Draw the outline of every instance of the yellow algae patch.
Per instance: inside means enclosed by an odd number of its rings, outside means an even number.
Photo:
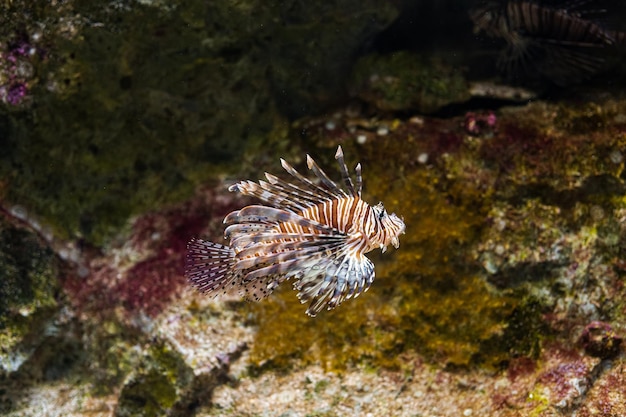
[[[376,251],[368,254],[376,265],[376,280],[369,291],[354,300],[348,300],[333,312],[324,312],[313,320],[302,313],[304,308],[287,285],[263,303],[249,304],[259,330],[251,349],[251,359],[254,364],[281,368],[293,364],[294,359],[306,363],[318,363],[330,370],[340,370],[357,363],[365,363],[374,366],[398,367],[402,365],[399,355],[405,350],[413,350],[433,360],[455,365],[469,365],[477,357],[484,342],[502,334],[515,303],[511,297],[495,293],[477,274],[478,268],[471,260],[465,248],[479,234],[484,216],[480,193],[452,184],[442,187],[427,169],[416,169],[390,187],[384,176],[370,171],[367,184],[369,193],[388,203],[387,209],[403,216],[407,226],[407,234],[401,236],[400,249],[382,255]]]

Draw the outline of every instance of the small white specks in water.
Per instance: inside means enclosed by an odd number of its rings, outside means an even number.
[[[427,153],[420,153],[417,159],[417,162],[421,164],[424,164],[428,162],[429,156]]]
[[[159,232],[155,232],[151,234],[151,240],[156,241],[160,240],[161,238],[161,233]]]
[[[387,126],[383,125],[379,127],[378,127],[377,131],[377,135],[382,136],[384,136],[388,134],[389,133],[389,129]]]
[[[356,136],[356,142],[361,145],[365,144],[367,141],[367,136],[363,134]]]
[[[370,83],[374,83],[378,81],[380,77],[378,74],[371,74],[369,78]]]
[[[463,411],[463,416],[467,417],[472,415],[473,411],[473,410],[468,408]]]
[[[503,245],[499,244],[494,248],[494,252],[499,256],[502,256],[505,252],[505,248]]]
[[[33,309],[31,308],[23,307],[18,310],[19,314],[23,317],[27,317],[31,315],[33,313]]]
[[[623,161],[623,157],[622,153],[618,150],[614,150],[610,153],[609,157],[610,161],[615,164],[618,165],[622,163]]]
[[[21,220],[25,220],[27,216],[27,212],[25,208],[21,206],[17,205],[13,206],[10,210],[11,215]]]
[[[335,121],[331,120],[330,120],[325,123],[325,128],[330,131],[334,130],[336,128],[336,124]]]
[[[414,116],[409,119],[409,122],[417,125],[421,126],[424,124],[424,120],[422,117],[418,116]]]
[[[502,219],[497,219],[494,223],[494,225],[497,231],[503,231],[506,227],[506,221]]]

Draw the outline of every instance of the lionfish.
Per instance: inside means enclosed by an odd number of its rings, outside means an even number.
[[[485,1],[470,11],[470,17],[474,23],[476,32],[484,32],[489,36],[503,39],[508,45],[498,61],[498,68],[510,76],[530,75],[537,72],[559,85],[578,82],[606,68],[605,49],[623,43],[626,39],[625,33],[606,29],[597,18],[607,12],[604,8],[587,9],[583,6],[595,0],[574,0],[567,2],[560,2],[521,0]]]
[[[298,297],[302,303],[309,303],[306,313],[314,318],[325,306],[328,310],[335,308],[346,299],[357,296],[369,288],[375,278],[374,265],[364,254],[379,247],[384,253],[389,245],[399,248],[399,235],[405,232],[404,221],[394,214],[388,214],[381,202],[373,207],[361,199],[362,185],[361,164],[355,165],[356,186],[345,163],[342,149],[339,145],[335,156],[342,176],[342,186],[333,182],[308,154],[307,164],[315,179],[308,179],[281,158],[282,167],[293,177],[290,182],[265,172],[266,181],[241,181],[231,186],[229,190],[260,199],[268,205],[250,205],[225,216],[225,239],[230,240],[229,246],[194,238],[189,241],[186,265],[186,276],[199,291],[215,295],[235,291],[248,300],[259,301],[269,296],[278,285],[291,278]]]

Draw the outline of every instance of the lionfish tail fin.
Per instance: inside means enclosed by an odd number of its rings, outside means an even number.
[[[192,238],[187,245],[187,254],[185,266],[185,275],[192,285],[202,292],[215,295],[228,292],[236,284],[239,277],[237,273],[233,268],[236,262],[235,253],[230,247],[196,238]]]

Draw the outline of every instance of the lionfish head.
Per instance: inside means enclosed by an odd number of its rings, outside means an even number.
[[[482,31],[489,32],[497,25],[498,19],[501,12],[501,6],[498,2],[492,1],[485,1],[472,8],[469,13],[470,18],[474,24],[474,33],[478,33]]]
[[[397,249],[399,246],[399,235],[405,233],[406,226],[403,220],[394,213],[388,214],[382,203],[380,203],[373,207],[375,213],[380,223],[380,242],[379,246],[383,254],[386,250],[388,245],[392,245]]]

